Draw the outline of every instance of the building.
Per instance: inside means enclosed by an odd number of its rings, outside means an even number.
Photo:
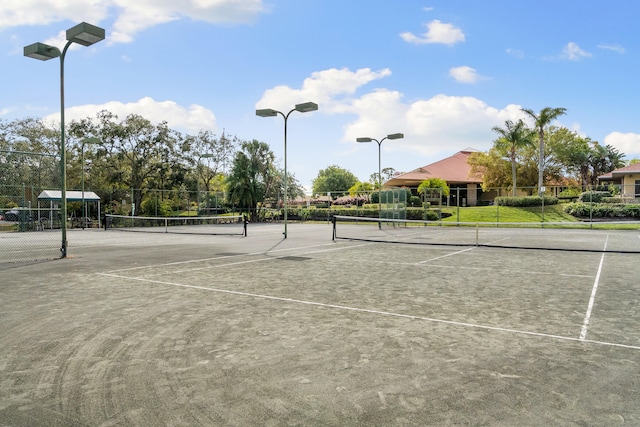
[[[640,163],[636,163],[628,166],[617,169],[604,175],[598,176],[598,181],[603,184],[607,183],[620,186],[621,194],[625,198],[640,198]]]
[[[396,187],[406,187],[415,190],[423,180],[434,178],[439,178],[446,181],[450,189],[450,194],[447,204],[454,206],[458,205],[458,196],[460,201],[460,206],[475,206],[484,201],[492,200],[497,195],[483,194],[481,188],[482,180],[482,176],[472,174],[471,167],[467,161],[470,155],[478,150],[467,148],[451,156],[436,162],[405,173],[398,174],[384,183],[385,186]]]

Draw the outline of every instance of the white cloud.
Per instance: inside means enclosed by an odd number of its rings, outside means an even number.
[[[626,159],[636,158],[640,158],[640,134],[636,133],[631,133],[613,132],[604,137],[604,144],[613,146],[626,155]]]
[[[183,0],[179,2],[150,0],[5,0],[0,3],[0,29],[30,25],[47,25],[58,21],[87,22],[100,26],[101,22],[112,16],[116,17],[112,28],[107,28],[107,43],[130,43],[137,33],[151,27],[175,20],[187,19],[215,24],[229,23],[234,24],[250,22],[260,14],[268,11],[261,0]],[[64,45],[64,36],[58,36],[51,39],[53,45],[57,46],[61,45],[58,39],[62,39]]]
[[[596,47],[600,48],[600,49],[612,51],[620,54],[624,54],[627,50],[625,48],[621,46],[616,44],[612,45],[601,44]]]
[[[345,104],[339,101],[346,96],[354,94],[358,88],[372,81],[383,78],[392,74],[388,68],[376,72],[368,68],[358,70],[353,72],[345,68],[341,69],[333,68],[312,73],[311,77],[305,79],[300,89],[293,89],[287,86],[277,86],[264,92],[263,96],[256,104],[256,108],[271,108],[285,112],[290,110],[296,104],[309,101],[318,103],[323,111],[331,113],[345,112]]]
[[[179,105],[173,101],[156,101],[148,96],[130,104],[113,101],[98,105],[92,104],[72,107],[65,110],[65,122],[69,122],[95,116],[100,111],[107,110],[122,119],[131,114],[138,114],[154,123],[166,121],[171,128],[190,133],[196,133],[202,129],[216,130],[216,118],[213,112],[200,105],[194,104],[187,107]],[[44,119],[48,121],[59,122],[60,112],[46,116]]]
[[[99,22],[107,17],[109,8],[113,2],[109,0],[3,0],[0,4],[0,30],[13,27],[39,25],[46,25],[55,22],[68,20],[74,22]]]
[[[577,44],[573,42],[569,42],[564,48],[561,57],[565,59],[573,61],[577,61],[583,58],[591,57],[593,55],[585,51],[580,48]]]
[[[274,108],[286,112],[296,103],[308,101],[319,102],[319,114],[352,114],[357,117],[344,127],[342,141],[352,145],[357,137],[366,136],[377,138],[385,134],[400,132],[405,134],[405,138],[388,145],[385,150],[405,150],[409,153],[428,156],[454,152],[469,147],[485,150],[489,149],[495,137],[491,130],[494,126],[503,125],[505,120],[516,120],[524,117],[520,105],[511,104],[503,108],[495,108],[474,97],[438,95],[428,99],[404,102],[402,92],[385,89],[373,89],[361,95],[357,93],[364,85],[392,74],[388,69],[373,73],[369,68],[356,71],[331,69],[314,73],[311,78],[306,79],[300,90],[281,85],[266,91],[261,100],[256,104],[256,108]]]
[[[508,48],[506,50],[507,54],[508,54],[516,58],[517,58],[521,59],[525,57],[525,55],[524,51],[516,49]]]
[[[450,76],[460,83],[473,84],[478,81],[487,78],[478,74],[474,68],[467,66],[461,66],[449,69],[449,76]]]
[[[451,45],[465,41],[465,36],[462,30],[449,23],[444,23],[438,20],[434,20],[426,24],[428,31],[421,36],[417,36],[409,32],[400,33],[400,37],[408,43],[419,44],[442,44]]]

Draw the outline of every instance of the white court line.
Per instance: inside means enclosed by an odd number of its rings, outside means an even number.
[[[579,338],[580,340],[585,341],[588,330],[588,327],[593,307],[595,302],[595,298],[600,278],[604,260],[604,258],[609,236],[607,235],[605,241],[604,246],[596,276],[592,290],[584,320]]]
[[[129,267],[121,269],[109,270],[110,273],[138,270],[142,269],[189,264],[243,256],[265,255],[266,253],[289,252],[287,251],[303,250],[327,246],[335,246],[335,242],[309,246],[286,248],[250,253],[243,253],[235,255],[222,255],[213,257],[190,260],[180,261],[158,264],[151,264],[143,266]],[[339,248],[335,248],[310,252],[302,252],[303,254],[333,251],[369,245],[370,243],[356,245],[346,246]],[[248,261],[253,262],[271,259],[277,259],[272,257],[268,257],[263,259]],[[221,266],[217,265],[200,268],[199,269],[208,268],[216,268]],[[191,269],[188,271],[193,271],[197,269]],[[224,264],[228,266],[233,264]]]
[[[613,347],[625,348],[635,350],[640,350],[640,346],[636,346],[575,338],[571,337],[505,328],[454,321],[397,313],[372,309],[361,308],[296,299],[222,289],[155,280],[140,278],[135,278],[107,273],[96,273],[99,275],[107,277],[151,283],[173,286],[178,287],[222,293],[240,296],[292,303],[357,312],[380,315],[445,324],[514,334],[540,337],[566,341],[581,342]]]
[[[468,248],[463,250],[461,250],[447,254],[433,258],[422,261],[417,263],[418,265],[437,260],[451,256],[466,252],[477,248],[473,247],[472,248]]]

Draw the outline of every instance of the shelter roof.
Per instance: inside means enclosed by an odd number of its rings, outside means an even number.
[[[82,191],[66,191],[66,201],[82,201],[83,199],[86,201],[97,201],[101,200],[99,196],[96,193],[88,191],[84,191],[84,198]],[[57,190],[43,190],[38,197],[39,200],[61,200],[61,191]]]

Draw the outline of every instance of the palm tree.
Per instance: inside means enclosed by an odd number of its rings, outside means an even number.
[[[505,120],[505,128],[501,128],[496,126],[491,129],[501,136],[494,143],[496,148],[502,153],[506,153],[506,157],[511,161],[512,177],[512,193],[515,198],[516,194],[516,162],[519,149],[535,144],[533,139],[535,132],[526,126],[526,125],[521,119],[515,123],[510,120]]]
[[[558,107],[559,108],[544,107],[538,115],[532,109],[521,109],[521,111],[531,117],[534,121],[535,128],[539,137],[539,169],[538,190],[540,195],[542,195],[542,188],[544,184],[544,140],[545,128],[554,120],[558,117],[564,115],[566,112],[566,108]]]

